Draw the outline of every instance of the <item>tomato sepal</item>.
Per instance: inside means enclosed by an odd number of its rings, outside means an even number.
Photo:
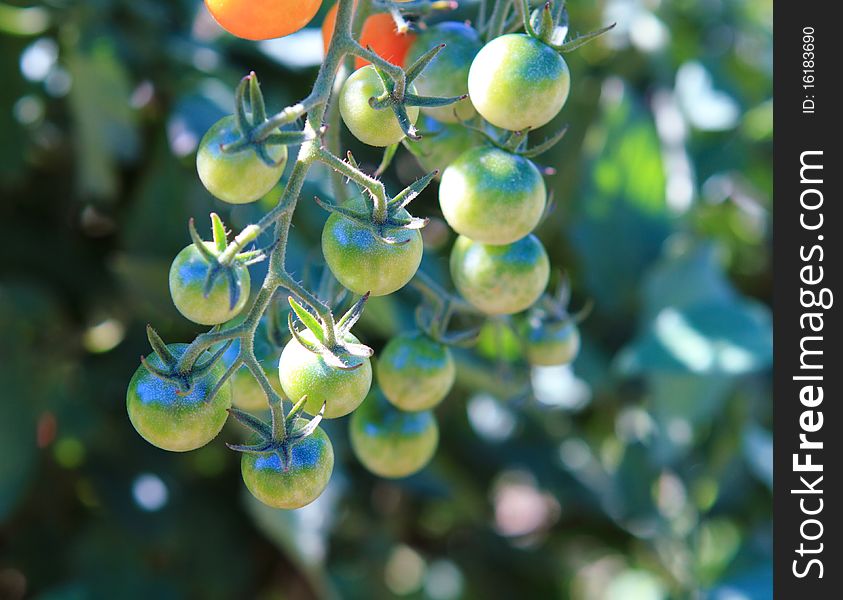
[[[147,324],[146,331],[148,340],[153,351],[159,358],[164,366],[163,368],[156,366],[145,356],[140,357],[141,364],[155,377],[165,382],[177,386],[177,394],[184,396],[188,395],[193,389],[194,381],[204,376],[210,371],[232,343],[231,339],[209,357],[185,368],[180,368],[179,361],[170,351],[166,344],[151,324]],[[205,398],[206,403],[210,401],[227,378],[223,377],[214,388],[213,392]]]
[[[234,408],[227,409],[230,415],[254,433],[258,441],[252,444],[226,444],[228,448],[234,451],[251,454],[276,454],[280,460],[284,472],[289,471],[292,461],[292,447],[315,433],[323,419],[326,404],[324,402],[318,414],[313,417],[303,425],[299,425],[302,412],[308,396],[303,396],[293,407],[285,417],[280,399],[269,402],[271,418],[271,423],[267,423],[261,420],[247,412]]]
[[[332,336],[327,335],[326,329],[327,325],[291,297],[289,301],[293,311],[288,314],[288,327],[293,338],[305,349],[320,356],[328,366],[347,371],[355,370],[361,367],[367,359],[373,355],[374,351],[368,346],[354,342],[348,342],[346,338],[351,328],[359,318],[369,294],[362,296],[333,326]],[[313,336],[313,341],[309,340],[296,326],[293,317],[293,312],[304,326]]]

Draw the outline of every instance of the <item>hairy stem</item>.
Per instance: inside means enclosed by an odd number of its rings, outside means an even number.
[[[318,154],[318,159],[334,170],[340,173],[344,176],[369,190],[374,202],[373,219],[379,223],[383,223],[387,217],[387,204],[388,200],[385,187],[382,182],[363,173],[347,162],[334,155],[326,149],[322,148]]]

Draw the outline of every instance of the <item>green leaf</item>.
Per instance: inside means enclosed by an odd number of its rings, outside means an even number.
[[[119,161],[135,158],[140,148],[137,126],[137,115],[131,107],[131,81],[121,61],[117,58],[115,49],[101,39],[89,51],[77,50],[67,56],[67,66],[73,79],[69,100],[76,133],[73,139],[76,145],[78,177],[77,184],[79,193],[83,196],[103,200],[114,200],[119,190],[117,169]]]
[[[311,331],[319,342],[324,345],[325,335],[323,327],[319,320],[315,317],[297,301],[291,296],[289,298],[289,304],[299,319],[307,329]]]
[[[643,332],[618,357],[619,368],[626,374],[655,373],[691,374],[711,377],[734,376],[757,372],[770,366],[772,359],[772,319],[768,308],[756,302],[747,300],[736,300],[732,302],[702,302],[683,308],[667,307],[660,311]]]
[[[625,89],[618,99],[606,102],[598,125],[589,133],[586,145],[587,173],[581,190],[576,194],[570,222],[571,241],[579,258],[588,296],[593,297],[600,310],[624,322],[634,315],[640,280],[647,268],[659,257],[663,243],[671,231],[671,219],[665,200],[665,177],[659,140],[652,118],[632,91]]]

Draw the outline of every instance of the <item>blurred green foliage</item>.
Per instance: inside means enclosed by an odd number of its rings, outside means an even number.
[[[332,483],[318,503],[292,514],[269,509],[249,499],[239,478],[239,459],[218,441],[194,453],[173,456],[149,446],[130,428],[125,411],[125,386],[147,346],[143,325],[152,321],[167,341],[188,341],[198,331],[178,316],[169,299],[165,273],[174,254],[188,243],[186,220],[216,211],[237,228],[256,218],[268,204],[230,208],[210,198],[194,174],[193,151],[204,129],[231,108],[234,83],[252,68],[259,74],[269,106],[277,110],[307,93],[321,49],[317,29],[273,43],[250,44],[221,34],[197,0],[3,0],[0,5],[0,212],[4,226],[0,244],[0,598],[78,599],[97,598],[572,598],[577,599],[764,598],[771,597],[771,297],[772,3],[764,0],[571,0],[568,12],[577,31],[617,20],[615,32],[569,57],[575,84],[568,105],[547,131],[569,122],[567,138],[539,161],[558,170],[550,180],[558,207],[539,232],[555,264],[572,276],[575,308],[592,298],[596,309],[583,325],[584,350],[573,368],[526,369],[506,322],[488,324],[476,352],[460,351],[458,387],[437,412],[443,437],[433,465],[410,479],[389,483],[366,474],[349,452],[345,419],[326,425],[339,457]],[[319,261],[318,238],[325,215],[308,199],[331,194],[327,174],[317,169],[304,192],[291,238],[290,261],[300,274]],[[389,336],[412,325],[413,291],[371,301],[358,335],[378,350]],[[424,269],[447,281],[447,244],[437,221],[428,230]],[[421,173],[412,156],[402,149],[385,181],[394,190]],[[435,189],[415,202],[417,214],[437,215]],[[367,165],[380,158],[346,137],[344,141]],[[470,18],[475,7],[468,2],[452,18]],[[238,437],[230,424],[221,437]]]

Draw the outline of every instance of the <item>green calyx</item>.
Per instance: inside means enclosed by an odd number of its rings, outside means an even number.
[[[234,269],[234,264],[246,266],[265,260],[265,254],[260,250],[243,251],[244,247],[256,239],[260,232],[260,228],[255,225],[249,225],[229,243],[228,238],[228,233],[220,217],[215,213],[211,213],[213,243],[209,245],[201,238],[196,229],[194,219],[189,220],[189,232],[194,245],[198,252],[209,264],[208,272],[203,287],[203,293],[205,297],[209,295],[216,279],[220,277],[225,277],[228,283],[230,308],[234,309],[240,298],[241,288],[237,281],[237,275]]]
[[[571,296],[570,282],[566,274],[561,274],[557,290],[551,295],[545,293],[529,313],[529,320],[536,325],[543,323],[552,323],[560,325],[573,324],[579,324],[588,317],[594,305],[590,299],[579,311],[572,313],[568,312]]]
[[[568,30],[568,17],[564,0],[560,0],[555,6],[552,2],[547,2],[541,9],[537,9],[531,12],[528,0],[520,0],[524,29],[527,34],[541,41],[558,52],[563,53],[571,52],[595,39],[615,27],[615,23],[576,37],[566,42]]]
[[[322,420],[326,404],[323,404],[318,414],[302,426],[299,422],[308,396],[303,396],[285,416],[280,399],[270,400],[269,405],[271,416],[271,420],[268,424],[247,412],[234,408],[228,409],[230,415],[254,433],[259,440],[253,444],[226,444],[231,449],[238,452],[258,454],[277,454],[285,471],[290,469],[292,457],[291,450],[296,445],[315,432]]]
[[[230,346],[230,340],[209,357],[186,367],[180,367],[178,358],[172,354],[158,333],[150,325],[146,327],[147,337],[151,347],[163,364],[163,368],[154,366],[146,357],[141,356],[140,360],[143,366],[154,376],[177,387],[179,395],[188,395],[193,389],[194,381],[207,374]],[[205,400],[210,401],[219,389],[215,389]]]
[[[490,133],[487,128],[478,126],[467,121],[459,123],[464,127],[478,134],[488,143],[502,150],[528,158],[533,158],[546,152],[559,143],[567,133],[569,126],[565,125],[553,134],[541,142],[532,146],[528,145],[529,128],[522,131],[515,131],[507,132],[505,136],[501,136]]]
[[[463,347],[469,347],[474,345],[481,331],[482,323],[476,326],[452,328],[454,314],[471,315],[477,316],[476,310],[465,302],[445,290],[420,270],[412,282],[423,298],[423,302],[417,306],[415,313],[416,326],[430,338],[444,345]]]
[[[413,217],[405,209],[438,175],[438,171],[433,171],[415,181],[393,197],[386,199],[385,204],[379,207],[378,202],[366,188],[361,187],[360,191],[369,210],[365,211],[359,211],[348,207],[326,202],[317,197],[315,200],[319,206],[328,211],[340,214],[362,225],[371,231],[375,237],[387,244],[404,244],[409,242],[410,238],[406,236],[397,237],[393,234],[401,230],[415,230],[423,228],[427,223],[429,219]],[[359,170],[359,165],[349,151],[347,161],[354,169]]]
[[[365,360],[373,355],[373,350],[365,345],[347,341],[351,329],[357,322],[362,314],[365,303],[370,295],[365,293],[335,324],[327,324],[309,311],[291,296],[289,300],[292,311],[288,316],[288,327],[293,338],[306,349],[321,356],[330,367],[346,370],[352,370],[361,367]],[[296,327],[293,316],[294,312],[299,322],[312,334],[312,340],[305,337]]]
[[[455,103],[467,97],[467,94],[453,97],[440,97],[422,96],[405,91],[401,96],[396,94],[394,81],[382,70],[376,66],[374,68],[383,86],[383,92],[378,96],[369,99],[369,105],[376,110],[381,110],[389,108],[393,111],[400,126],[407,138],[417,140],[421,138],[412,120],[407,113],[406,107],[426,107],[430,108],[447,106]],[[405,90],[409,90],[412,83],[434,59],[446,44],[441,44],[431,49],[416,60],[405,72]]]
[[[281,145],[286,146],[300,144],[312,138],[303,131],[290,131],[268,130],[268,120],[264,100],[255,72],[251,72],[241,80],[235,92],[235,109],[234,116],[241,138],[222,147],[224,153],[232,153],[244,151],[253,151],[268,166],[275,167],[281,164],[273,159],[267,149],[270,146]]]

